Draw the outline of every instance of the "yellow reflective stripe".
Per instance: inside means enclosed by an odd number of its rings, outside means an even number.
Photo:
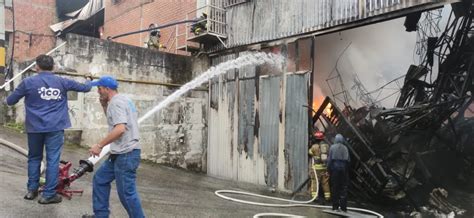
[[[321,164],[314,164],[313,167],[313,169],[318,170],[325,170],[326,168],[327,167]]]
[[[325,192],[324,195],[324,197],[328,198],[332,195],[328,192]]]
[[[0,47],[0,67],[5,67],[5,47]]]

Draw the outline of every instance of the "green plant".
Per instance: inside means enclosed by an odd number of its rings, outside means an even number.
[[[23,133],[25,130],[24,124],[23,123],[9,122],[5,124],[4,125],[4,126],[10,129],[12,129],[18,132]]]

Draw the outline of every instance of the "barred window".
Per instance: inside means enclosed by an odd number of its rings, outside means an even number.
[[[229,7],[243,3],[251,1],[249,0],[224,0],[224,7]]]

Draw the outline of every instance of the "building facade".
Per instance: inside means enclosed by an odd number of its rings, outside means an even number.
[[[238,1],[224,0],[219,3],[225,8],[226,33],[221,40],[207,46],[213,65],[243,55],[245,50],[271,52],[280,54],[287,60],[282,72],[272,71],[262,67],[239,69],[212,81],[210,88],[208,163],[208,175],[261,184],[283,190],[294,191],[308,178],[308,153],[311,110],[303,106],[313,105],[313,90],[316,85],[313,81],[316,68],[314,54],[317,46],[314,36],[343,30],[405,16],[409,14],[441,7],[455,1],[361,0],[307,0],[287,1],[283,0],[261,1]],[[210,21],[216,20],[211,13]],[[222,16],[218,12],[214,16]]]
[[[47,52],[55,47],[57,39],[54,33],[49,29],[49,25],[57,22],[56,4],[56,0],[45,0],[41,1],[33,0],[15,0],[13,1],[6,1],[5,14],[5,26],[7,46],[7,53],[9,57],[13,51],[13,57],[16,62],[21,62],[33,59],[38,55]]]
[[[196,8],[196,0],[181,0],[177,1],[161,0],[146,0],[142,1],[124,0],[107,0],[105,3],[105,14],[103,32],[102,38],[113,36],[128,32],[146,29],[153,23],[157,24],[158,26],[173,22],[184,20],[188,12]],[[178,29],[174,26],[162,29],[160,42],[167,48],[160,49],[160,51],[176,53],[176,39],[177,31],[183,32],[185,28]],[[119,38],[113,41],[136,46],[144,47],[149,37],[149,32],[144,32]],[[181,38],[179,43],[184,43],[185,38]]]

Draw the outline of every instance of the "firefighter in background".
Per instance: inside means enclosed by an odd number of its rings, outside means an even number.
[[[164,45],[160,44],[160,36],[161,38],[160,30],[158,29],[154,30],[153,29],[150,33],[148,41],[146,44],[148,48],[159,50],[161,48],[166,48]],[[159,27],[155,24],[153,23],[149,25],[149,29],[157,27]]]
[[[309,171],[310,171],[311,182],[310,186],[311,196],[315,198],[317,188],[316,185],[316,176],[318,180],[324,194],[324,200],[329,201],[331,197],[330,191],[329,180],[329,175],[327,171],[326,161],[328,156],[329,146],[328,144],[324,142],[324,132],[318,130],[314,135],[315,142],[309,150],[309,154],[312,159],[312,166]],[[315,169],[316,175],[313,174]]]
[[[203,12],[199,20],[191,25],[190,32],[196,35],[198,35],[202,33],[207,30],[207,14]]]

